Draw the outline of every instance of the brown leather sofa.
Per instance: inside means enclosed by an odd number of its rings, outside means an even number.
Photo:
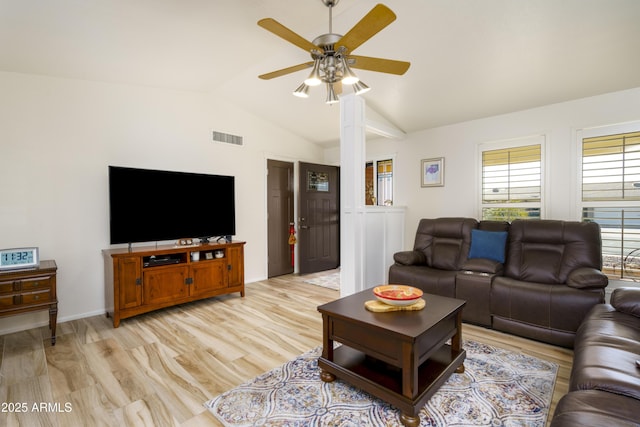
[[[438,218],[420,220],[413,250],[394,254],[394,262],[389,271],[389,283],[415,286],[428,293],[464,299],[468,302],[463,312],[463,320],[522,336],[566,347],[572,347],[576,330],[591,307],[604,301],[604,289],[608,283],[607,277],[601,272],[601,241],[599,225],[595,223],[549,220],[514,220],[511,224],[494,221],[480,221],[470,218]],[[495,240],[487,248],[476,250],[481,238]],[[502,246],[496,236],[503,236]]]
[[[640,426],[640,368],[637,364],[640,359],[640,288],[617,288],[612,294],[610,304],[599,304],[592,308],[577,331],[574,348],[574,360],[571,373],[568,393],[559,400],[550,427]]]

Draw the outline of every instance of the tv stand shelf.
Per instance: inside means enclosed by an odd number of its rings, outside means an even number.
[[[220,295],[238,292],[244,297],[244,242],[231,242],[229,243],[213,243],[185,246],[170,245],[102,250],[105,266],[105,288],[108,310],[107,315],[113,318],[114,327],[118,327],[121,320],[144,313],[180,304]]]

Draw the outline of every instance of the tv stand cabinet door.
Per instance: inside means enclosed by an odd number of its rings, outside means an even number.
[[[197,296],[206,294],[219,289],[226,288],[227,286],[227,278],[225,272],[226,266],[226,262],[222,260],[210,261],[192,264],[191,267],[193,282],[190,292],[191,296]]]
[[[140,257],[134,256],[118,257],[118,295],[119,309],[125,309],[139,307],[142,303],[142,280],[141,261]]]
[[[242,296],[244,296],[244,262],[243,245],[236,245],[227,247],[228,267],[228,287],[235,287],[239,286],[243,288],[242,292]]]
[[[185,300],[188,296],[188,287],[187,283],[188,273],[188,266],[171,266],[169,267],[158,267],[147,269],[144,273],[143,279],[144,283],[143,301],[145,305],[161,304],[165,305],[174,301]]]

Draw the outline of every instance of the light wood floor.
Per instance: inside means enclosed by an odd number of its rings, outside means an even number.
[[[246,285],[246,298],[234,294],[189,304],[125,320],[117,330],[104,315],[59,324],[57,346],[51,346],[47,326],[0,337],[0,426],[185,426],[221,426],[202,406],[205,401],[289,360],[302,353],[321,344],[322,332],[321,317],[315,307],[339,297],[339,292],[304,283],[305,277],[291,275]],[[572,357],[572,351],[464,324],[463,337],[522,352],[558,363],[560,367],[554,393],[551,415],[558,400],[567,390]]]

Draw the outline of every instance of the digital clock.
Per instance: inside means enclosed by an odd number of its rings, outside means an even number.
[[[0,249],[0,271],[4,270],[37,267],[39,266],[39,252],[37,247],[30,247],[26,248]]]

